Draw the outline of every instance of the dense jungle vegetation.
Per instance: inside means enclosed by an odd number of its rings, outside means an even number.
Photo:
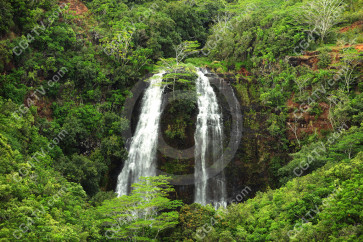
[[[362,80],[363,20],[363,0],[148,0],[0,0],[0,241],[303,241],[362,241],[363,195],[363,84]],[[119,171],[128,155],[122,133],[131,125],[120,115],[135,83],[162,69],[170,70],[164,81],[171,88],[192,89],[195,78],[194,67],[206,67],[230,82],[243,106],[243,126],[253,131],[252,138],[244,138],[236,158],[244,169],[232,166],[233,177],[242,179],[252,190],[242,190],[243,200],[231,193],[232,200],[226,208],[215,210],[213,206],[187,203],[188,199],[180,198],[166,176],[148,177],[135,184],[131,195],[117,198],[115,192],[115,170]],[[168,110],[164,133],[166,137],[180,147],[193,129],[191,119],[196,102],[179,102]],[[175,175],[192,167],[177,162],[162,168]],[[239,172],[255,173],[261,185],[254,187],[254,178],[246,177]],[[331,12],[322,10],[328,4]]]

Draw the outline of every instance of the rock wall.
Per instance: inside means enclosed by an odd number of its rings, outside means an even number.
[[[300,105],[293,102],[293,95],[288,101],[288,117],[286,121],[286,135],[282,137],[273,137],[268,131],[266,121],[270,114],[266,107],[259,102],[258,85],[257,81],[252,78],[236,78],[236,74],[230,73],[228,74],[212,74],[208,76],[217,96],[222,109],[225,137],[225,152],[226,156],[224,160],[226,181],[227,185],[228,201],[236,200],[240,202],[254,196],[256,192],[276,187],[277,183],[274,179],[272,172],[276,165],[274,161],[278,160],[278,164],[286,164],[289,160],[288,151],[281,149],[279,145],[283,143],[282,139],[294,140],[295,136],[288,127],[294,120],[294,111]],[[165,133],[169,126],[175,124],[175,120],[183,114],[183,109],[173,113],[169,112],[173,107],[172,103],[164,104],[164,108],[161,124],[157,156],[159,174],[165,174],[174,177],[172,183],[175,187],[176,191],[172,198],[182,200],[186,203],[192,203],[194,199],[194,137],[196,118],[198,111],[196,106],[188,115],[188,123],[185,129],[185,138],[170,138]],[[318,117],[304,113],[298,124],[298,135],[313,133],[317,129],[322,130],[331,128],[328,118],[329,106],[321,102],[322,114]],[[133,114],[132,123],[133,130],[137,122],[138,110],[137,104]]]

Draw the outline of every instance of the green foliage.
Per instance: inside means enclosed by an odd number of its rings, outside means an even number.
[[[5,0],[1,0],[0,3],[0,7],[2,10],[0,16],[0,34],[2,35],[7,33],[9,29],[10,28],[14,25],[12,11],[11,3]]]
[[[276,190],[271,190],[264,193],[258,193],[255,198],[249,200],[244,203],[229,207],[224,221],[228,222],[228,226],[226,225],[216,229],[219,234],[219,238],[223,237],[222,232],[227,230],[231,232],[223,232],[236,239],[245,239],[249,241],[260,240],[288,240],[290,234],[295,241],[314,239],[322,240],[329,238],[335,239],[342,238],[355,240],[359,239],[361,226],[359,222],[361,218],[358,202],[362,196],[359,181],[362,176],[362,153],[359,153],[356,158],[331,166],[327,166],[302,178],[297,178],[287,183],[286,186]],[[304,217],[307,223],[300,229],[299,225]]]
[[[234,14],[230,21],[227,14],[225,19],[216,24],[213,28],[213,33],[208,39],[206,47],[206,52],[210,54],[214,58],[219,60],[242,61],[246,60],[253,56],[267,61],[274,61],[283,54],[291,53],[294,48],[304,37],[302,30],[302,26],[296,25],[294,18],[294,14],[296,10],[296,6],[287,4],[283,1],[251,1],[245,1],[238,6],[238,10],[231,10]],[[225,20],[228,23],[224,24]],[[287,6],[281,7],[286,4]]]
[[[60,8],[56,1],[0,0],[0,241],[108,241],[111,237],[143,241],[183,241],[198,240],[204,232],[204,241],[287,241],[290,230],[294,235],[293,241],[359,240],[361,235],[362,128],[363,108],[362,83],[360,79],[362,58],[352,45],[362,42],[361,26],[345,32],[339,30],[362,18],[362,2],[357,0],[349,1],[338,27],[327,35],[317,37],[304,50],[315,50],[318,37],[330,43],[337,42],[321,49],[317,70],[301,66],[292,67],[286,56],[296,54],[294,48],[305,46],[309,37],[308,26],[296,19],[306,1],[288,0],[205,1],[199,0],[158,1],[145,0],[131,1],[97,0],[84,2],[89,9],[82,15],[63,11],[49,24],[49,17]],[[163,131],[180,149],[193,131],[196,102],[194,83],[196,79],[195,67],[206,67],[218,73],[237,78],[233,84],[246,111],[244,126],[256,131],[256,144],[263,149],[252,150],[254,145],[241,146],[235,163],[246,162],[241,157],[256,152],[256,162],[266,168],[263,178],[265,183],[280,189],[257,192],[256,197],[240,204],[227,206],[227,214],[210,206],[195,204],[181,206],[181,201],[171,201],[170,197],[178,197],[165,176],[144,178],[134,188],[130,195],[117,198],[113,191],[114,173],[128,156],[121,133],[129,125],[120,115],[132,86],[142,77],[159,69],[167,70],[164,76],[165,92],[182,91],[173,93],[164,112]],[[297,104],[309,104],[308,113],[331,124],[336,131],[317,132],[301,141],[301,149],[288,140],[286,119],[290,118]],[[182,175],[193,170],[193,165],[180,160],[162,163],[162,169],[170,173]],[[330,51],[340,47],[341,60],[331,62]],[[321,117],[324,105],[329,107],[329,117]],[[63,130],[67,130],[66,137],[56,142]],[[17,46],[22,51],[19,56],[13,51]],[[246,169],[256,165],[247,160]],[[71,1],[71,5],[82,3]]]
[[[208,206],[204,207],[199,204],[192,204],[190,205],[184,205],[181,209],[179,213],[179,224],[173,233],[171,239],[179,239],[183,238],[196,239],[196,235],[197,229],[203,227],[205,224],[210,222],[210,218],[214,216],[215,212],[214,208],[212,206]]]
[[[286,117],[282,111],[279,115],[273,114],[271,114],[271,115],[267,121],[268,126],[268,130],[272,136],[282,136],[286,131],[286,127],[285,123]]]
[[[347,131],[344,131],[348,126],[342,126],[327,136],[325,140],[321,141],[313,142],[308,145],[303,147],[299,152],[292,154],[293,159],[285,166],[279,169],[280,182],[283,183],[297,176],[305,175],[318,168],[323,166],[329,161],[337,162],[346,159],[350,159],[356,155],[361,149],[362,145],[362,128],[353,127]]]
[[[68,180],[73,182],[80,183],[85,191],[92,196],[98,192],[100,180],[107,170],[106,164],[100,159],[95,158],[91,157],[91,160],[87,157],[75,154],[71,158],[65,157],[60,158],[58,162],[55,165],[55,169],[61,172],[64,177]]]
[[[308,110],[309,112],[309,114],[315,115],[316,119],[323,113],[323,111],[319,104],[318,105],[315,101],[310,107]]]
[[[361,93],[357,95],[352,98],[347,97],[345,93],[344,93],[340,91],[339,92],[335,92],[333,98],[335,98],[335,100],[339,100],[336,105],[334,105],[330,111],[329,115],[331,119],[334,123],[336,127],[344,123],[350,123],[357,126],[361,125],[363,105],[362,106],[363,94]]]
[[[319,57],[318,67],[322,69],[327,68],[331,62],[331,57],[329,52],[325,50],[323,50],[322,52],[321,50],[321,54],[320,52],[318,59]]]
[[[185,130],[186,126],[187,126],[184,120],[177,119],[176,122],[176,124],[172,126],[170,125],[168,125],[168,127],[165,133],[168,137],[172,139],[176,137],[181,138],[179,139],[183,139],[186,137]]]
[[[35,240],[42,238],[68,240],[80,240],[86,237],[82,228],[78,223],[85,205],[86,194],[80,185],[66,181],[63,177],[50,166],[52,162],[51,156],[52,151],[48,151],[47,145],[50,141],[46,138],[39,135],[37,128],[32,125],[34,118],[30,112],[20,118],[15,118],[10,110],[14,110],[19,107],[10,101],[6,102],[0,98],[1,107],[0,114],[0,166],[1,170],[0,187],[0,205],[1,209],[0,238],[7,240],[16,238],[24,240]]]
[[[166,212],[165,210],[172,210],[181,206],[182,202],[177,200],[173,201],[167,198],[169,193],[174,192],[174,189],[169,185],[167,176],[160,176],[154,177],[141,178],[140,182],[132,185],[133,189],[129,196],[123,196],[110,200],[106,200],[98,209],[99,214],[104,219],[98,220],[103,223],[113,223],[112,229],[106,228],[106,236],[108,239],[113,238],[122,239],[149,240],[156,239],[160,231],[175,227],[178,223],[179,214],[175,211]]]

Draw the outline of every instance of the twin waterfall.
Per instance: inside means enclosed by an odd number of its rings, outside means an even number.
[[[143,98],[140,117],[137,125],[135,134],[132,139],[128,157],[122,170],[118,177],[116,192],[118,196],[127,195],[130,193],[130,188],[131,184],[138,182],[140,177],[156,176],[156,166],[155,161],[159,128],[159,124],[161,113],[162,95],[164,88],[162,84],[162,77],[166,72],[160,72],[151,78],[150,85],[147,89]]]
[[[226,188],[223,172],[214,177],[208,178],[208,167],[214,164],[220,157],[223,152],[223,126],[221,116],[221,111],[218,105],[217,98],[208,78],[201,70],[197,70],[198,77],[196,85],[199,112],[197,118],[195,137],[195,170],[194,174],[195,182],[195,197],[194,201],[203,205],[211,204],[215,207],[226,206]],[[136,129],[136,131],[132,139],[128,157],[122,170],[118,177],[116,192],[120,196],[130,194],[130,185],[138,181],[140,177],[151,176],[156,176],[156,165],[155,161],[161,113],[163,91],[162,76],[166,73],[163,71],[156,75],[152,78],[148,87],[142,100],[140,117]]]
[[[199,112],[197,118],[196,130],[194,138],[195,140],[195,168],[194,177],[196,182],[195,185],[195,202],[204,205],[211,203],[215,207],[226,206],[226,188],[224,180],[224,173],[212,178],[208,177],[207,168],[216,163],[223,151],[223,129],[221,117],[216,95],[208,79],[201,70],[197,70],[198,78],[196,84],[197,95]]]

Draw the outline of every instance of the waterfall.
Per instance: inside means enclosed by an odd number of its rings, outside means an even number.
[[[130,186],[134,183],[138,182],[140,177],[155,176],[156,174],[155,158],[156,154],[158,133],[159,129],[159,122],[161,114],[162,95],[163,91],[162,78],[165,73],[164,70],[151,78],[149,87],[147,88],[142,101],[141,108],[141,112],[134,136],[133,136],[130,147],[128,157],[121,172],[118,177],[116,192],[119,196],[130,194]]]
[[[197,70],[198,78],[196,84],[197,96],[197,100],[199,112],[197,118],[196,130],[194,138],[195,140],[195,170],[194,174],[195,180],[195,202],[204,205],[211,203],[216,209],[220,206],[226,207],[226,189],[224,173],[222,172],[216,176],[209,178],[208,175],[208,167],[216,163],[217,160],[222,158],[221,155],[223,152],[223,132],[220,108],[219,108],[216,95],[210,83],[208,78],[201,70]]]

